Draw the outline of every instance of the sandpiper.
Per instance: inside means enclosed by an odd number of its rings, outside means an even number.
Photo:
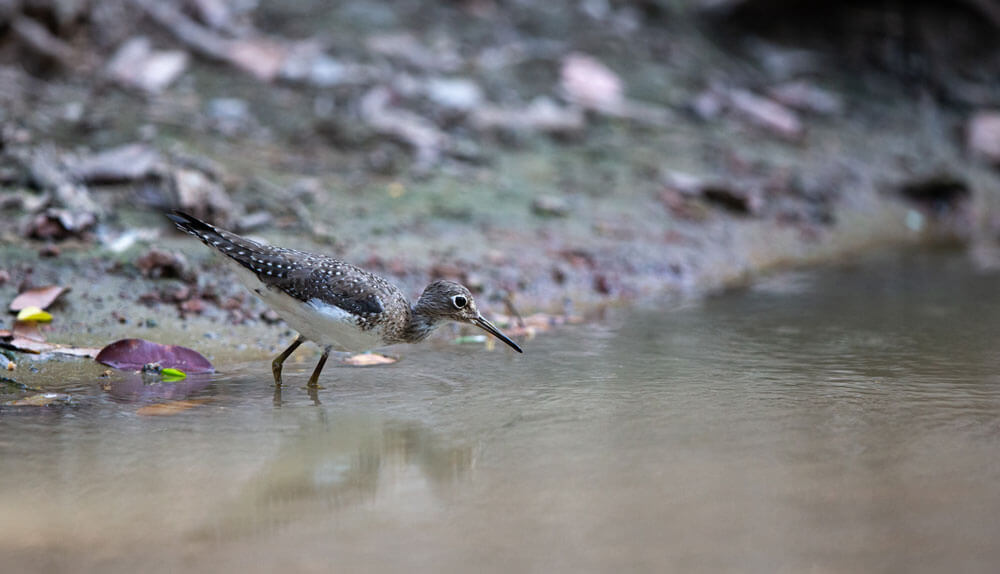
[[[522,349],[480,314],[469,290],[461,284],[440,279],[427,286],[415,305],[411,305],[400,290],[383,278],[349,263],[327,256],[262,244],[216,227],[179,210],[167,215],[179,228],[219,251],[235,262],[241,281],[277,312],[298,334],[290,346],[272,361],[272,370],[276,386],[282,386],[282,364],[304,341],[311,341],[322,347],[323,353],[308,382],[310,388],[318,387],[318,379],[331,351],[364,352],[383,345],[420,342],[445,320],[479,326],[520,353]]]

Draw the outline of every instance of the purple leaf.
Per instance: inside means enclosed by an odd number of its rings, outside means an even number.
[[[205,357],[196,351],[185,347],[174,345],[165,345],[141,339],[123,339],[110,344],[103,348],[96,358],[97,362],[116,368],[130,370],[140,370],[145,365],[151,363],[158,363],[161,367],[178,369],[190,373],[201,373],[214,372],[214,367]]]

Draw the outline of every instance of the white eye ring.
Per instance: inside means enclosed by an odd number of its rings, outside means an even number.
[[[456,295],[451,298],[454,306],[458,309],[462,309],[468,304],[468,300],[465,296],[461,295]]]

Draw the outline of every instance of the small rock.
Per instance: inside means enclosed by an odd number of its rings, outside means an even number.
[[[183,279],[189,277],[189,269],[185,257],[178,253],[165,251],[157,248],[153,248],[135,260],[135,265],[145,277],[154,279],[165,278],[178,278]]]
[[[65,230],[72,234],[79,234],[95,224],[103,210],[91,196],[89,191],[67,167],[60,152],[52,144],[45,144],[32,149],[29,155],[22,159],[30,175],[31,180],[35,186],[52,194],[55,203],[61,210],[54,213]]]
[[[114,183],[134,181],[154,175],[160,167],[160,157],[157,151],[143,144],[129,144],[124,146],[108,149],[81,159],[73,166],[73,173],[86,183]]]
[[[27,237],[35,239],[57,241],[80,236],[96,224],[96,214],[89,212],[79,212],[73,213],[66,209],[50,208],[32,218],[29,223],[26,232]]]
[[[206,106],[206,113],[215,129],[224,135],[231,136],[246,130],[253,122],[248,102],[238,98],[216,98],[209,101]]]
[[[275,311],[271,309],[266,310],[261,312],[260,315],[261,320],[268,324],[275,324],[281,321],[280,317]]]
[[[159,292],[151,291],[146,293],[140,294],[137,299],[141,303],[145,305],[153,305],[163,302],[162,296]]]
[[[713,120],[719,117],[725,109],[726,105],[725,98],[720,95],[718,91],[712,89],[708,89],[701,92],[691,101],[690,106],[695,115],[702,120],[707,121]]]
[[[206,304],[204,300],[200,298],[192,298],[183,302],[179,305],[179,309],[184,313],[200,314],[206,309]]]
[[[189,5],[193,10],[197,16],[199,21],[214,29],[222,29],[232,24],[233,19],[234,3],[223,0],[189,0]]]
[[[246,214],[238,219],[235,223],[237,230],[241,232],[246,232],[265,227],[271,226],[274,219],[270,212],[262,210]]]
[[[372,52],[423,70],[452,71],[457,69],[462,65],[463,61],[460,55],[446,46],[430,48],[424,45],[413,35],[406,33],[391,33],[376,35],[369,37],[366,43],[367,49]]]
[[[162,299],[168,301],[179,303],[190,299],[192,295],[192,289],[185,285],[183,285],[163,294]]]
[[[811,113],[825,115],[839,115],[843,110],[843,101],[839,96],[831,92],[806,81],[799,80],[784,83],[770,89],[769,94],[774,100],[788,107]]]
[[[580,53],[572,53],[563,60],[560,75],[561,87],[568,100],[586,109],[605,112],[618,112],[624,107],[625,101],[623,84],[618,75],[594,57]]]
[[[243,305],[245,301],[244,295],[242,292],[236,295],[228,297],[219,304],[219,307],[225,310],[235,311],[240,309]]]
[[[437,163],[442,151],[449,145],[450,137],[427,119],[413,112],[394,105],[392,92],[386,87],[374,87],[361,98],[360,105],[361,118],[373,129],[381,134],[405,143],[414,149],[417,165],[425,168]]]
[[[823,61],[817,53],[806,49],[792,48],[764,41],[758,40],[749,42],[749,50],[762,68],[774,80],[784,80],[803,75],[816,73],[823,68]],[[727,3],[740,3],[748,0],[702,0],[706,2]]]
[[[237,98],[214,98],[207,103],[206,112],[209,117],[217,120],[242,121],[248,118],[249,114],[249,105],[245,100]]]
[[[173,189],[176,196],[177,204],[184,210],[199,218],[215,222],[221,225],[227,225],[226,219],[235,211],[232,201],[222,185],[199,170],[184,168],[177,168],[172,172]]]
[[[568,201],[565,198],[551,195],[543,195],[534,199],[532,203],[532,212],[536,215],[544,217],[564,217],[569,214],[570,208]]]
[[[469,79],[461,78],[435,78],[427,81],[425,89],[428,98],[437,105],[450,110],[464,112],[470,111],[480,105],[483,100],[482,91],[478,84]]]
[[[729,95],[729,105],[731,109],[750,122],[762,127],[781,137],[791,140],[797,140],[801,138],[804,132],[804,128],[797,114],[792,110],[773,100],[759,96],[745,90],[732,90]]]
[[[967,126],[967,147],[972,155],[996,165],[1000,166],[1000,111],[981,111],[974,114],[969,120]]]
[[[365,71],[354,65],[349,66],[323,52],[320,46],[307,42],[294,47],[285,62],[281,72],[282,77],[288,81],[305,83],[320,87],[327,88],[349,83],[356,83],[367,75]]]
[[[664,185],[667,189],[673,190],[685,196],[696,196],[700,195],[705,185],[704,178],[688,173],[676,171],[666,171],[662,177]]]
[[[686,199],[697,198],[716,204],[736,213],[753,215],[760,213],[765,203],[762,190],[751,182],[736,182],[715,178],[709,179],[681,172],[669,171],[662,176],[665,189],[661,194],[661,200],[676,215],[684,218],[700,220],[707,215]]]
[[[680,219],[695,221],[699,221],[703,220],[707,217],[708,213],[704,204],[693,200],[692,196],[685,194],[674,188],[666,187],[659,194],[660,202],[670,211],[672,215]]]
[[[471,116],[471,122],[476,129],[485,131],[500,130],[519,132],[539,132],[557,135],[571,135],[581,132],[586,124],[586,120],[579,107],[562,107],[544,96],[534,99],[526,108],[508,108],[485,105],[475,109]]]
[[[748,215],[759,214],[764,205],[764,199],[757,189],[748,187],[739,187],[731,185],[706,185],[702,192],[702,196],[708,201],[713,202],[733,212]]]
[[[596,292],[603,295],[609,295],[612,291],[611,281],[606,274],[600,273],[594,275],[593,287]]]
[[[134,37],[124,42],[108,62],[106,70],[108,75],[122,85],[153,93],[161,92],[183,73],[188,63],[188,53],[179,50],[153,51],[149,38],[143,37]]]

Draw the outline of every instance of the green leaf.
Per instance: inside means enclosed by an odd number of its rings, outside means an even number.
[[[182,380],[186,378],[186,373],[180,370],[172,368],[163,368],[161,371],[161,376],[163,381],[168,382],[172,382]]]

